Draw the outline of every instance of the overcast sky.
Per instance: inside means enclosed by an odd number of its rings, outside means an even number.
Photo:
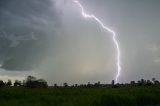
[[[93,82],[101,81],[103,83],[110,83],[113,78],[114,80],[116,73],[116,52],[114,44],[112,40],[112,35],[111,35],[100,28],[95,21],[83,18],[77,5],[70,0],[0,0],[0,62],[1,66],[0,73],[0,79],[22,79],[28,75],[34,75],[46,79],[51,84],[56,83],[60,84],[67,81],[69,84]],[[116,31],[118,41],[120,45],[122,70],[118,80],[120,82],[128,82],[132,80],[137,80],[142,78],[147,79],[154,77],[160,81],[160,11],[160,0],[81,0],[81,2],[87,12],[95,14],[98,18],[102,20],[105,25]]]

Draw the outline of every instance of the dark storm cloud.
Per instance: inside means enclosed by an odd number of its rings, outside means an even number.
[[[30,70],[34,69],[43,58],[44,54],[45,54],[49,45],[50,40],[48,39],[53,39],[55,32],[56,29],[59,25],[58,13],[55,10],[53,1],[49,0],[1,0],[0,3],[0,63],[2,64],[2,68],[8,70]]]
[[[80,8],[70,0],[63,2],[66,0],[0,0],[0,67],[2,64],[2,69],[0,69],[0,78],[19,77],[30,74],[46,79],[50,83],[61,83],[65,82],[70,83],[81,83],[101,81],[103,83],[110,82],[115,76],[117,71],[116,66],[116,51],[111,35],[100,28],[98,24],[93,20],[85,19],[80,12]],[[107,26],[116,31],[118,40],[120,45],[122,70],[119,78],[119,82],[127,82],[133,80],[137,80],[141,78],[148,79],[154,77],[159,80],[160,78],[160,37],[160,11],[160,0],[79,0],[82,4],[87,12],[96,16]],[[7,70],[19,70],[17,71],[4,71],[3,69]],[[32,70],[25,72],[20,70]]]

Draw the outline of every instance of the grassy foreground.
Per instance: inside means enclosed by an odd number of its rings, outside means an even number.
[[[129,87],[109,88],[111,87],[103,88],[36,88],[32,89],[28,88],[0,88],[0,106],[160,106],[160,87],[156,86],[133,86],[135,87],[127,86]]]

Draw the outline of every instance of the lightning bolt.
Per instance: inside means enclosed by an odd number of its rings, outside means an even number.
[[[77,0],[73,0],[74,4],[75,2],[81,10],[81,13],[84,18],[92,19],[96,21],[100,26],[101,27],[105,30],[111,33],[112,34],[112,38],[114,43],[116,47],[117,54],[116,58],[117,72],[116,76],[115,77],[115,83],[119,82],[118,81],[118,79],[120,75],[121,70],[121,66],[120,61],[121,63],[120,58],[121,55],[120,54],[120,49],[118,41],[116,37],[116,32],[108,27],[104,25],[104,23],[93,14],[87,14],[84,9],[84,8],[81,3]]]

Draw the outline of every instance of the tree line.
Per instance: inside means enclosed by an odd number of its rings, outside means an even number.
[[[122,84],[116,83],[116,85],[114,80],[112,80],[111,84],[101,84],[100,81],[96,82],[97,83],[92,84],[89,82],[86,84],[74,84],[69,86],[68,83],[64,82],[66,83],[63,83],[63,86],[59,86],[56,84],[55,84],[52,86],[48,86],[48,85],[47,81],[41,78],[42,79],[37,79],[36,77],[32,76],[27,76],[27,77],[25,80],[21,81],[19,80],[15,80],[13,84],[11,80],[9,80],[6,82],[5,82],[2,80],[0,80],[0,87],[21,87],[36,88],[41,88],[54,87],[58,88],[59,87],[75,87],[73,88],[80,87],[105,87],[110,86],[116,88],[114,87],[125,86],[147,86],[156,85],[160,85],[160,83],[156,78],[152,78],[152,80],[147,80],[143,79],[139,80],[136,82],[137,81],[132,81],[129,83],[124,83],[126,84],[120,83]]]
[[[33,88],[40,87],[44,88],[48,87],[47,81],[46,81],[43,79],[37,79],[36,77],[32,76],[27,76],[27,78],[26,79],[22,81],[18,80],[15,80],[13,84],[12,85],[12,81],[10,80],[9,80],[6,82],[5,82],[2,80],[0,80],[0,87],[12,87],[10,86],[19,87],[26,87]]]

